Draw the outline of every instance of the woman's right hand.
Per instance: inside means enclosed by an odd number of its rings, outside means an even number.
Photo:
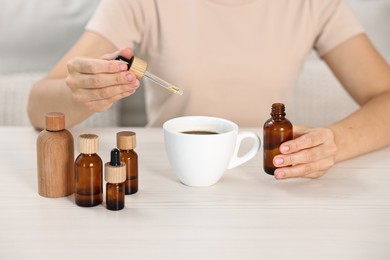
[[[121,99],[132,95],[141,84],[133,72],[129,71],[125,62],[115,60],[116,56],[120,55],[129,59],[134,55],[131,49],[128,48],[109,54],[103,56],[99,59],[84,57],[74,57],[67,62],[68,74],[65,83],[71,90],[73,99],[78,102],[83,104],[90,110],[94,112],[101,112],[106,110],[112,106],[112,104]]]

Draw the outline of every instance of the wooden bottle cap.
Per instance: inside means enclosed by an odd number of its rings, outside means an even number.
[[[136,146],[136,133],[131,131],[123,131],[117,133],[117,148],[121,150],[130,150],[135,148]]]
[[[78,144],[79,152],[83,154],[93,154],[98,152],[99,148],[99,138],[97,135],[93,134],[83,134],[79,136],[79,142]]]
[[[46,129],[49,131],[60,131],[65,129],[65,116],[63,113],[57,112],[51,112],[45,114],[45,121]]]
[[[138,80],[141,80],[147,68],[147,62],[141,59],[134,56],[134,59],[132,64],[130,68],[130,71],[134,72]]]
[[[122,183],[125,182],[126,178],[126,164],[122,162],[120,166],[112,166],[108,161],[105,165],[105,181],[109,183],[114,183],[114,184],[118,183]]]

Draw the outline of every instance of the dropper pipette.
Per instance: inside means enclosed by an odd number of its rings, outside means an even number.
[[[146,72],[147,67],[147,63],[145,61],[134,56],[130,59],[124,58],[123,56],[119,56],[115,59],[125,62],[128,66],[128,70],[134,72],[138,80],[141,80],[143,76],[144,76],[157,84],[162,87],[176,94],[181,95],[183,94],[183,91],[174,85],[165,81],[153,74],[147,71]]]

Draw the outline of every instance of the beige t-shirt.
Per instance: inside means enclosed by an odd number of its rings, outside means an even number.
[[[185,92],[182,96],[175,95],[147,80],[144,81],[148,121],[148,126],[160,126],[167,120],[174,117],[186,115],[202,115],[222,117],[233,121],[242,126],[261,126],[269,116],[271,105],[275,102],[283,102],[288,104],[299,73],[308,53],[315,47],[320,57],[347,39],[363,31],[347,4],[342,0],[146,0],[103,0],[85,29],[98,33],[110,41],[119,49],[126,47],[134,48],[136,55],[148,62],[148,71],[177,86]]]

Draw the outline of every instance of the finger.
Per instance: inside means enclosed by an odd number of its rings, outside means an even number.
[[[121,49],[118,53],[118,55],[119,55],[128,59],[132,58],[134,55],[134,53],[132,49],[128,48],[123,48],[125,49]]]
[[[327,158],[322,160],[311,163],[295,165],[290,167],[286,167],[278,168],[275,170],[274,175],[276,179],[283,179],[301,177],[310,177],[315,176],[320,172],[324,172],[333,166],[334,162],[332,158]]]
[[[101,74],[80,74],[78,79],[78,83],[81,88],[87,88],[92,89],[99,88],[103,88],[111,86],[130,84],[135,86],[135,85],[139,84],[139,82],[136,77],[134,73],[129,71],[125,71],[127,72],[118,73],[106,74],[107,73]]]
[[[134,55],[134,53],[132,49],[128,48],[124,48],[124,49],[119,50],[109,54],[104,54],[106,55],[101,56],[101,59],[108,60],[113,60],[119,55],[124,57],[128,59],[132,58]]]
[[[127,92],[134,93],[135,91],[139,86],[140,85],[133,85],[128,84],[124,85],[117,85],[108,87],[91,89],[77,89],[79,90],[73,92],[73,98],[78,101],[81,102],[99,101],[101,100],[108,99],[108,100],[115,96],[122,94]]]
[[[288,154],[296,152],[302,150],[317,146],[323,143],[327,140],[332,139],[333,141],[333,134],[330,129],[324,128],[320,128],[322,129],[315,129],[309,132],[308,132],[297,138],[286,142],[284,143],[280,146],[280,150],[282,154]]]
[[[104,54],[104,55],[100,57],[100,59],[107,60],[113,60],[118,56],[120,51],[118,50],[112,53]]]
[[[98,74],[94,75],[84,74],[80,74],[75,77],[68,76],[65,81],[66,85],[72,90],[72,95],[76,96],[76,100],[83,101],[90,99],[86,96],[82,99],[81,97],[87,93],[82,89],[91,89],[91,90],[104,88],[112,86],[126,85],[130,88],[138,88],[140,84],[139,80],[136,77],[133,72],[124,72],[126,73],[106,74]],[[105,90],[102,90],[101,95],[96,95],[94,99],[104,98],[107,96],[104,94]]]
[[[72,59],[67,63],[68,72],[70,73],[92,74],[107,73],[115,73],[127,70],[127,64],[121,61],[113,60],[107,60],[97,59],[86,57],[76,57]]]
[[[319,178],[326,174],[326,171],[318,171],[302,176],[297,176],[297,177],[313,179]],[[289,179],[294,177],[288,177],[284,176],[282,177],[281,175],[277,174],[275,174],[275,178],[278,180]]]
[[[283,154],[275,156],[273,160],[273,164],[277,167],[280,167],[301,164],[308,163],[317,161],[323,158],[325,158],[331,155],[333,151],[334,150],[327,149],[321,145],[310,149],[306,149],[299,151],[295,153],[283,155]]]

